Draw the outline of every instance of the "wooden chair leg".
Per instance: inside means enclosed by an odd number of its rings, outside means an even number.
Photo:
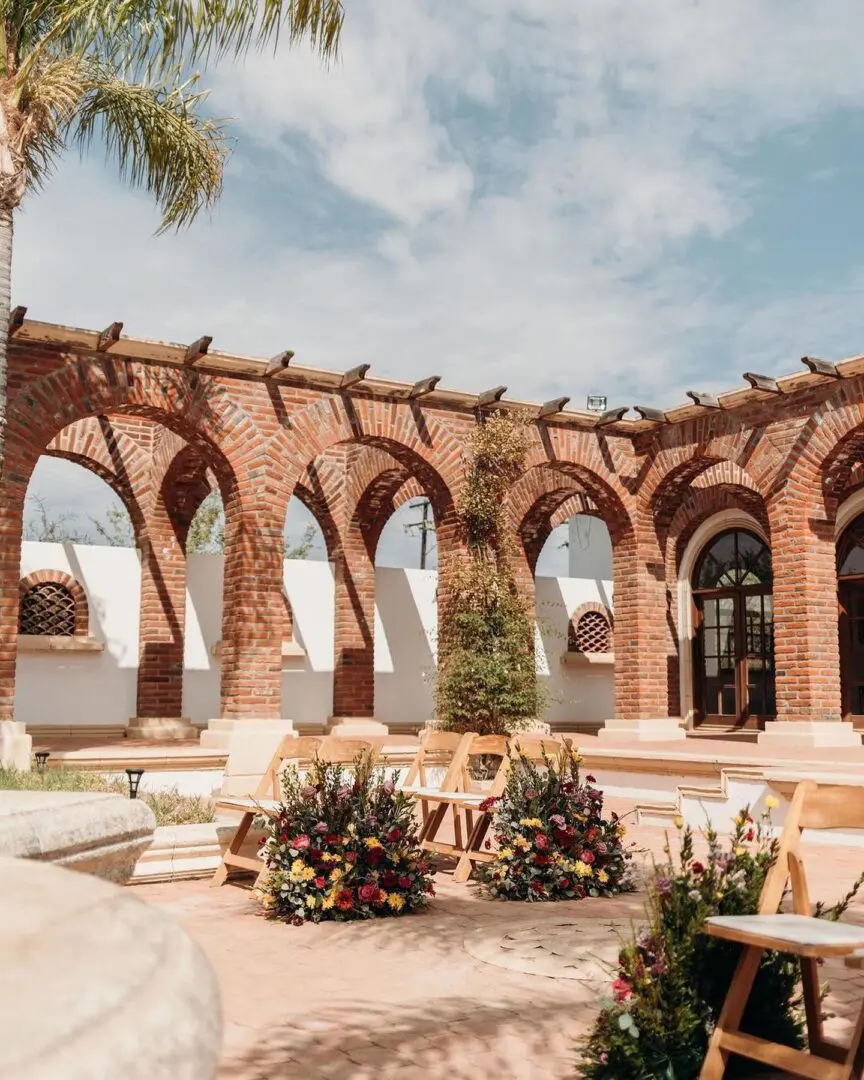
[[[222,862],[211,880],[211,887],[218,887],[224,884],[228,879],[231,869],[229,855],[238,855],[254,820],[254,814],[245,813],[229,844]]]
[[[228,880],[228,869],[224,861],[222,861],[211,879],[210,887],[220,887]]]
[[[477,820],[465,846],[464,850],[458,861],[453,878],[454,883],[466,883],[472,874],[473,868],[472,853],[480,851],[484,839],[490,825],[490,817],[486,812],[479,815]]]
[[[722,1048],[721,1041],[724,1033],[737,1031],[739,1026],[756,977],[764,950],[756,946],[745,947],[739,960],[715,1029],[709,1042],[708,1050],[698,1080],[723,1080],[728,1052]]]
[[[846,1078],[858,1080],[864,1076],[864,1003],[862,1003],[858,1018],[849,1047],[845,1063],[847,1069]]]
[[[804,1001],[809,1052],[820,1056],[825,1045],[823,1026],[818,969],[818,964],[816,959],[800,957],[803,997]]]
[[[426,841],[433,841],[446,815],[447,809],[447,805],[443,803],[437,803],[434,810],[430,812],[427,819],[420,832],[419,839],[420,844]]]

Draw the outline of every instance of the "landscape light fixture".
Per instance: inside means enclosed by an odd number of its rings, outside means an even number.
[[[34,754],[37,766],[38,773],[44,773],[47,759],[50,755],[50,752],[46,751],[38,751]]]
[[[601,412],[605,412],[607,408],[607,397],[603,395],[588,395],[587,398],[586,408],[590,411]]]
[[[142,768],[127,768],[125,771],[128,777],[129,789],[129,799],[136,799],[141,778],[145,770]]]

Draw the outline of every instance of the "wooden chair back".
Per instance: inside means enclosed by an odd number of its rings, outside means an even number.
[[[568,751],[572,751],[572,741],[568,738],[558,736],[528,735],[515,736],[510,742],[510,756],[515,759],[521,756],[534,763],[542,764],[547,760],[556,766],[560,765]]]
[[[794,909],[797,914],[811,914],[809,896],[800,848],[802,830],[864,829],[864,787],[824,784],[809,780],[798,783],[791,800],[780,839],[777,860],[767,875],[760,900],[759,914],[772,914],[777,911],[787,885],[791,881]]]
[[[444,790],[459,790],[447,786],[447,780],[451,772],[454,759],[463,754],[474,736],[455,732],[427,731],[421,737],[419,747],[402,784],[403,789],[409,789],[414,786],[424,788],[434,786],[430,781],[427,770],[431,768],[445,768],[445,778],[439,786]]]
[[[335,736],[328,736],[322,740],[317,752],[317,757],[319,761],[330,764],[352,764],[360,754],[372,752],[373,762],[378,759],[380,752],[378,745],[370,739],[357,738],[352,739]]]
[[[312,761],[324,737],[285,735],[279,742],[258,786],[253,793],[253,798],[279,800],[281,793],[281,772],[286,761],[294,761],[302,765]]]
[[[467,745],[460,766],[457,790],[468,793],[482,791],[489,795],[501,795],[506,785],[506,777],[510,762],[509,753],[509,739],[504,736],[475,734]],[[481,787],[482,782],[472,777],[471,770],[473,760],[480,757],[500,759],[496,772],[491,778],[491,787]]]

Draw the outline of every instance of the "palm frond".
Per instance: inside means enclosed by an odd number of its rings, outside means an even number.
[[[73,119],[69,131],[72,140],[86,150],[98,134],[104,139],[109,156],[115,158],[123,181],[152,194],[163,213],[160,231],[187,226],[200,211],[213,205],[221,192],[223,166],[230,148],[221,121],[203,117],[198,110],[207,94],[194,90],[194,80],[178,86],[170,83],[128,83],[106,69],[96,69],[94,78]]]
[[[24,167],[28,185],[39,189],[51,173],[55,161],[65,147],[65,135],[84,94],[90,85],[91,65],[79,56],[72,55],[55,58],[49,57],[26,79],[19,80],[13,99],[17,106],[19,123],[14,134],[13,151]]]

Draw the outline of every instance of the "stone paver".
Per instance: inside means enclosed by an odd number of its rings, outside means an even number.
[[[199,942],[212,961],[221,985],[226,1027],[221,1080],[297,1080],[301,1078],[439,1080],[475,1080],[479,1076],[555,1080],[574,1076],[574,1042],[592,1023],[598,995],[595,964],[585,964],[592,985],[572,977],[555,978],[485,962],[465,945],[485,941],[487,950],[504,940],[538,943],[547,927],[550,946],[540,967],[554,971],[550,956],[572,965],[574,956],[563,944],[561,925],[569,920],[638,920],[643,907],[641,895],[549,905],[494,902],[480,898],[472,887],[454,886],[446,875],[439,875],[439,894],[430,910],[419,915],[373,922],[294,927],[271,923],[262,917],[246,890],[231,886],[211,890],[206,881],[135,887],[137,895],[173,914]],[[806,853],[813,898],[837,899],[864,867],[864,854],[859,850],[821,847]],[[827,963],[822,973],[834,988],[827,1007],[838,1016],[830,1025],[840,1035],[864,992],[863,974]],[[658,829],[633,828],[631,838],[639,848],[661,856],[665,835]],[[850,918],[864,923],[864,902],[852,908]],[[531,967],[534,945],[523,950],[524,967]]]

